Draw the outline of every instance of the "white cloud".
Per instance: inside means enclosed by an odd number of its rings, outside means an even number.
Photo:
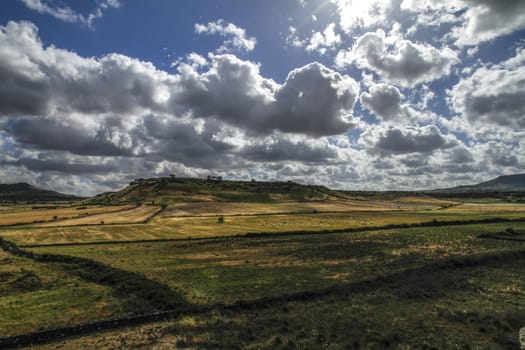
[[[482,0],[478,1],[470,0],[453,0],[449,1],[427,0],[404,0],[401,5],[402,10],[419,13],[418,24],[423,26],[436,25],[444,23],[460,23],[453,28],[452,36],[455,40],[457,45],[461,46],[468,45],[475,45],[525,28],[525,2],[521,0]]]
[[[0,77],[4,83],[0,87],[0,115],[7,117],[15,115],[31,115],[52,118],[69,114],[100,118],[108,115],[125,116],[138,116],[150,113],[170,115],[174,118],[214,118],[254,133],[271,133],[275,130],[319,136],[343,133],[353,126],[352,110],[359,94],[358,84],[350,77],[338,73],[318,63],[314,63],[292,70],[282,85],[260,75],[258,64],[240,59],[232,55],[209,55],[209,61],[196,54],[190,54],[186,63],[179,64],[179,74],[171,74],[157,69],[153,64],[117,54],[112,54],[98,58],[83,58],[75,53],[53,47],[44,48],[40,40],[35,26],[27,22],[9,22],[6,27],[0,27]],[[204,65],[206,69],[202,72],[196,71]]]
[[[446,47],[439,49],[427,44],[414,43],[407,40],[397,40],[391,50],[388,46],[384,31],[380,30],[374,32],[369,32],[357,39],[356,43],[352,49],[339,52],[336,58],[337,67],[344,67],[354,63],[359,67],[373,70],[387,81],[410,87],[426,82],[432,81],[449,74],[452,66],[458,62],[458,56],[454,51]]]
[[[195,24],[195,33],[200,34],[207,34],[211,35],[216,34],[228,38],[216,52],[222,53],[236,51],[251,51],[255,48],[256,40],[254,37],[246,37],[246,30],[235,25],[227,22],[222,19],[220,19],[214,22],[210,22],[206,25],[202,24]]]
[[[38,36],[37,28],[33,24],[26,22],[10,22],[4,27],[0,25],[0,75],[4,83],[0,87],[0,115],[18,114],[27,115],[52,115],[56,113],[78,112],[95,114],[100,113],[135,113],[147,110],[164,110],[169,96],[169,87],[174,83],[175,77],[157,69],[150,63],[116,54],[112,54],[98,58],[84,58],[74,53],[51,46],[44,48]]]
[[[285,41],[287,45],[294,47],[302,47],[306,44],[306,40],[301,40],[298,35],[297,30],[297,28],[290,26],[288,30],[288,34]]]
[[[368,92],[363,92],[360,97],[360,101],[362,105],[373,112],[377,116],[383,120],[391,120],[395,119],[400,120],[407,120],[411,119],[414,112],[411,108],[401,103],[403,96],[399,90],[396,87],[385,84],[376,84],[371,87]]]
[[[391,0],[370,0],[366,1],[360,0],[330,0],[336,5],[338,14],[340,18],[340,26],[347,34],[351,34],[356,28],[369,28],[375,26],[387,24],[389,15],[391,13],[392,7]]]
[[[310,39],[309,43],[306,47],[306,51],[318,51],[321,55],[325,53],[327,49],[335,49],[341,42],[341,36],[335,33],[335,23],[330,23],[323,32],[315,32]]]
[[[181,69],[181,82],[178,93],[174,97],[174,106],[189,109],[195,117],[206,118],[213,117],[258,133],[268,133],[274,130],[293,133],[302,133],[317,136],[343,133],[353,126],[352,110],[357,99],[359,88],[357,83],[352,78],[338,73],[318,63],[312,63],[290,72],[284,84],[280,85],[271,80],[262,77],[256,64],[241,60],[231,55],[214,55],[208,72],[200,74],[186,66]]]
[[[84,24],[91,28],[94,20],[103,17],[103,12],[110,8],[117,8],[121,6],[120,2],[117,0],[111,0],[99,1],[97,7],[89,14],[85,16],[75,11],[67,6],[54,6],[52,1],[40,0],[20,0],[30,9],[41,13],[48,14],[60,20],[67,22]]]
[[[470,77],[463,78],[448,92],[450,105],[472,124],[483,125],[489,124],[521,129],[525,128],[525,67],[520,64],[524,57],[523,50],[518,50],[514,57],[500,64],[491,66],[483,66],[475,70]]]
[[[457,145],[458,141],[454,136],[443,134],[439,128],[434,125],[428,125],[420,127],[409,126],[403,128],[395,126],[384,125],[366,130],[362,135],[362,141],[368,148],[370,153],[391,154],[431,153],[436,150],[441,149],[450,148]]]

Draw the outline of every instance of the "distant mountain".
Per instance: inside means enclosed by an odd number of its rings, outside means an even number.
[[[473,185],[469,185],[461,186],[445,189],[439,189],[432,192],[445,193],[465,193],[488,192],[525,192],[525,174],[517,174],[513,175],[500,176],[496,178],[489,181]]]
[[[0,184],[0,202],[8,203],[15,202],[21,202],[38,203],[43,202],[66,201],[73,201],[82,199],[73,195],[64,194],[57,192],[36,187],[26,183],[19,183],[15,184]]]

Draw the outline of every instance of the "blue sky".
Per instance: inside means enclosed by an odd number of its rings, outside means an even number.
[[[162,176],[172,173],[182,176],[221,175],[228,179],[292,180],[304,183],[318,183],[341,189],[429,189],[483,181],[499,175],[525,172],[525,2],[518,0],[453,0],[445,2],[433,0],[348,0],[188,1],[88,0],[84,1],[32,0],[8,0],[0,3],[0,150],[0,175],[4,183],[24,181],[62,191],[87,195],[122,187],[134,178]]]

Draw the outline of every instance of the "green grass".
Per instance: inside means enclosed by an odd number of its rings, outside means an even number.
[[[18,334],[43,329],[59,327],[121,315],[121,305],[119,300],[112,296],[109,288],[93,283],[87,282],[76,276],[72,276],[57,267],[33,261],[27,258],[19,257],[0,252],[0,336]]]
[[[367,260],[370,254],[385,253],[374,264],[378,269],[393,272],[396,266],[388,266],[386,235],[397,235],[391,238],[398,245],[421,249],[429,244],[449,243],[459,252],[470,253],[473,248],[477,258],[459,259],[459,254],[454,254],[456,262],[440,268],[426,268],[443,257],[443,252],[421,254],[417,264],[424,267],[411,273],[400,273],[368,283],[350,283],[323,294],[269,301],[226,308],[220,306],[202,314],[180,316],[169,321],[86,336],[61,343],[65,347],[89,346],[104,349],[123,347],[149,347],[162,346],[183,349],[376,349],[388,348],[405,349],[510,349],[518,347],[517,332],[525,323],[525,281],[522,277],[525,264],[523,254],[512,260],[499,255],[512,250],[524,251],[525,245],[517,246],[503,242],[476,239],[480,229],[486,232],[501,230],[502,226],[490,225],[490,227],[470,226],[460,230],[437,228],[428,233],[412,229],[389,233],[377,233],[373,244],[357,246],[356,242],[362,242],[367,237],[356,237],[350,247],[361,253],[360,260]],[[344,251],[333,245],[314,247],[313,242],[299,241],[300,245],[311,249],[299,253],[318,263],[339,257]],[[285,291],[289,291],[290,280],[275,281]],[[289,271],[277,269],[275,275],[292,276]],[[224,246],[222,251],[235,249],[235,246]],[[413,264],[406,261],[401,265],[405,268]],[[205,271],[206,278],[210,278],[215,274]],[[285,247],[282,252],[289,250],[286,242],[281,242]],[[252,283],[254,277],[244,276]],[[335,237],[333,243],[342,242]],[[51,348],[43,345],[37,349]],[[305,277],[313,279],[319,276]],[[221,281],[226,281],[224,274]]]
[[[182,348],[239,349],[270,349],[435,348],[512,348],[516,346],[517,329],[525,325],[524,241],[525,222],[514,222],[380,229],[370,231],[320,234],[316,231],[419,223],[476,220],[498,217],[511,219],[522,218],[523,211],[469,211],[452,208],[443,210],[401,211],[362,211],[335,213],[224,216],[224,223],[218,223],[216,217],[160,218],[149,224],[35,228],[3,228],[0,236],[19,244],[96,242],[167,239],[181,239],[177,241],[35,247],[24,249],[35,254],[0,255],[0,316],[0,336],[85,322],[127,314],[140,314],[173,308],[181,305],[212,306],[212,311],[184,315],[167,322],[67,340],[62,346],[104,348],[162,346]],[[311,231],[307,234],[279,235],[283,231]],[[243,235],[263,232],[269,235]]]
[[[181,293],[190,303],[211,304],[219,302],[231,303],[241,299],[254,299],[268,296],[319,289],[352,282],[369,279],[453,257],[461,257],[476,254],[485,254],[522,249],[520,245],[510,241],[481,239],[476,236],[482,233],[503,231],[509,224],[499,224],[414,228],[343,234],[274,237],[217,239],[209,241],[119,244],[33,248],[32,251],[77,256],[94,260],[124,270],[138,272],[150,279],[171,287]],[[517,230],[525,228],[525,222],[511,225]]]

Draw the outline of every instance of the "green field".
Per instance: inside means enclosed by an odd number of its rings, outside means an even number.
[[[5,240],[0,251],[0,337],[118,318],[145,315],[165,310],[179,310],[164,320],[93,332],[31,347],[40,349],[63,348],[297,349],[442,348],[511,348],[517,346],[517,330],[525,324],[525,206],[513,203],[491,202],[457,202],[425,197],[411,197],[360,199],[353,196],[345,202],[341,198],[298,202],[294,199],[245,205],[239,202],[209,203],[192,201],[165,206],[131,207],[105,213],[100,209],[79,219],[65,219],[52,223],[0,228],[0,236]],[[105,215],[116,223],[96,224]],[[12,206],[5,212],[11,215],[18,210]]]

